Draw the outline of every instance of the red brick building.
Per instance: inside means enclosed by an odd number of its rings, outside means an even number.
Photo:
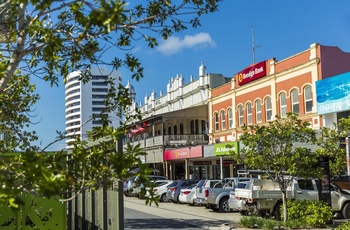
[[[300,114],[300,119],[311,121],[312,128],[316,130],[323,126],[322,115],[317,114],[316,93],[315,82],[336,75],[350,71],[350,53],[344,52],[337,47],[324,46],[315,43],[310,45],[310,48],[285,59],[280,61],[273,58],[258,63],[254,63],[245,69],[235,74],[231,82],[211,90],[209,97],[209,141],[211,144],[227,142],[239,140],[239,135],[242,134],[242,128],[243,124],[249,125],[254,124],[264,124],[273,119],[276,114],[283,116],[288,112],[295,112]]]

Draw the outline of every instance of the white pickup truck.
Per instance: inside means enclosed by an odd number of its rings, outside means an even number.
[[[249,213],[260,212],[260,213],[274,216],[278,219],[280,218],[280,214],[279,210],[282,204],[282,195],[279,184],[270,180],[258,179],[252,179],[250,183],[244,188],[236,188],[235,193],[236,199],[240,201],[240,205],[239,209],[242,215]],[[320,195],[323,193],[319,191],[319,181],[312,179],[295,179],[290,182],[286,192],[287,199],[302,200],[308,199],[315,200],[319,200]],[[325,191],[325,194],[330,194],[331,202],[334,213],[340,213],[344,218],[349,219],[350,217],[350,191],[341,188],[335,184],[331,184],[326,188],[331,190]]]

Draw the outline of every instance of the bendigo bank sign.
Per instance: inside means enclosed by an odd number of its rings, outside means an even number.
[[[262,77],[266,76],[266,63],[267,62],[263,61],[261,62],[249,67],[238,73],[238,85],[242,85],[257,79]]]

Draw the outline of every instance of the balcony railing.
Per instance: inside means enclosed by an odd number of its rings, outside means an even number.
[[[208,144],[209,137],[205,134],[185,134],[179,135],[181,134],[174,135],[176,134],[172,134],[170,135],[166,135],[162,136],[162,135],[147,137],[141,136],[137,136],[130,139],[124,139],[123,145],[126,146],[127,142],[134,146],[138,144],[140,144],[141,149],[142,148],[146,148],[156,146],[175,147],[199,145],[204,145]]]

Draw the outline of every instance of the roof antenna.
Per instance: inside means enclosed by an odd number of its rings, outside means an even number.
[[[256,47],[254,40],[254,26],[252,26],[252,49],[253,59],[253,63],[255,63],[255,50],[256,48],[260,48],[262,46],[258,45]]]

